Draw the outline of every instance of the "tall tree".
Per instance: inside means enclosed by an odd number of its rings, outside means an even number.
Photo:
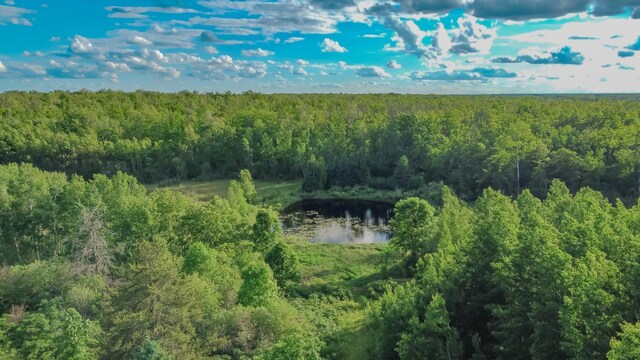
[[[394,215],[390,222],[392,234],[389,244],[409,254],[408,261],[409,267],[414,267],[421,255],[427,252],[432,252],[436,250],[436,246],[434,238],[436,224],[434,220],[434,209],[427,201],[414,197],[399,201],[394,208]]]

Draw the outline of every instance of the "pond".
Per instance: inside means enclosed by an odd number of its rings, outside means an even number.
[[[347,243],[351,244],[374,243],[382,243],[388,241],[389,235],[388,223],[392,215],[393,204],[382,202],[355,200],[317,200],[304,200],[294,204],[285,209],[282,214],[282,226],[285,234],[302,236],[313,242],[324,243]]]

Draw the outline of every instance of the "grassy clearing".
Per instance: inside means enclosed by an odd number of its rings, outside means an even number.
[[[287,239],[297,254],[301,268],[301,284],[293,290],[302,296],[317,293],[345,298],[352,298],[357,300],[363,297],[375,297],[380,294],[386,283],[395,282],[398,277],[402,276],[399,264],[400,258],[396,252],[392,251],[385,244],[327,244],[311,243],[303,239],[291,237]]]
[[[288,205],[300,199],[301,180],[280,181],[262,180],[256,180],[255,184],[258,195],[257,200],[262,203],[279,207]],[[207,201],[211,199],[216,195],[221,197],[226,198],[230,180],[228,179],[219,179],[221,180],[197,181],[189,181],[163,186],[154,185],[149,189],[164,188],[179,191],[184,193],[199,201]]]
[[[379,190],[358,186],[350,188],[334,188],[327,190],[305,193],[301,192],[301,179],[284,181],[274,180],[255,180],[257,199],[260,203],[282,209],[298,201],[305,199],[346,199],[380,201],[394,203],[400,199],[413,195],[397,190]],[[149,190],[164,188],[182,192],[199,201],[208,201],[216,195],[225,198],[227,194],[230,179],[217,179],[219,180],[195,181],[188,181],[172,184],[157,184],[148,186]]]
[[[390,251],[385,244],[316,244],[297,237],[288,237],[287,240],[294,249],[300,262],[301,270],[301,283],[289,291],[294,298],[293,302],[320,331],[320,337],[328,344],[323,350],[323,356],[328,359],[369,359],[368,349],[371,347],[366,319],[366,301],[382,294],[386,285],[402,281],[402,272],[399,266],[401,259],[397,252]]]

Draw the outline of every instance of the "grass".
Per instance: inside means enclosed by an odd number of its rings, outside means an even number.
[[[287,241],[293,248],[299,260],[301,269],[301,283],[289,289],[290,297],[295,298],[294,303],[320,331],[320,335],[327,344],[323,350],[323,356],[328,359],[368,359],[371,345],[366,306],[367,300],[376,298],[383,293],[386,284],[394,284],[403,280],[403,273],[400,269],[401,259],[398,253],[391,251],[385,244],[327,244],[311,243],[299,237],[287,237]]]
[[[346,199],[380,201],[393,203],[409,195],[398,190],[378,190],[367,187],[357,186],[350,188],[335,188],[307,193],[301,191],[302,180],[255,180],[257,195],[257,201],[262,204],[272,206],[279,209],[283,209],[292,204],[304,199]],[[148,186],[149,190],[164,188],[182,192],[199,201],[208,201],[216,195],[226,199],[230,179],[217,179],[219,180],[195,181],[188,181],[172,184],[157,184]]]
[[[392,251],[384,244],[330,244],[312,243],[300,238],[289,237],[288,241],[297,255],[301,268],[301,281],[297,288],[293,289],[298,295],[305,296],[315,293],[340,297],[352,298],[357,300],[363,297],[375,297],[380,294],[384,287],[384,284],[402,276],[400,269],[400,257],[396,252]]]
[[[282,207],[295,202],[300,199],[301,180],[278,181],[266,180],[256,180],[255,183],[257,194],[257,200],[262,203],[278,207]],[[226,199],[230,179],[221,179],[219,180],[197,181],[188,181],[164,186],[154,185],[149,189],[161,188],[165,188],[182,192],[199,201],[208,201],[217,195]]]

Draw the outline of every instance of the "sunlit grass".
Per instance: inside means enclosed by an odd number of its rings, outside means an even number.
[[[285,206],[300,199],[301,180],[276,181],[268,180],[255,180],[258,202],[276,206]],[[189,181],[163,186],[153,186],[152,189],[159,188],[164,188],[179,191],[186,194],[199,201],[208,201],[216,195],[226,199],[230,179],[219,179],[221,180],[197,181]]]

